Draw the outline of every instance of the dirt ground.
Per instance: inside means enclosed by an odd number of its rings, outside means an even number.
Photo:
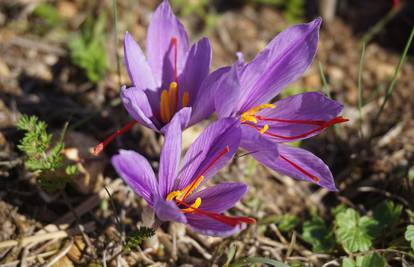
[[[259,223],[232,237],[223,239],[198,235],[182,225],[166,223],[156,230],[155,236],[127,252],[121,243],[137,226],[146,225],[147,209],[144,201],[136,196],[118,177],[108,160],[120,149],[133,149],[148,157],[156,168],[162,139],[151,131],[138,126],[118,138],[98,157],[91,155],[90,148],[130,120],[119,99],[119,78],[122,84],[131,83],[121,61],[121,78],[116,72],[116,53],[123,59],[123,33],[127,30],[144,46],[149,17],[159,1],[118,0],[118,47],[114,46],[114,28],[111,22],[111,1],[92,2],[63,0],[53,3],[65,21],[65,30],[55,28],[39,31],[33,12],[39,1],[19,0],[0,1],[0,259],[0,266],[223,266],[232,247],[237,247],[236,259],[251,256],[269,257],[296,266],[339,266],[346,253],[338,247],[330,253],[313,253],[310,244],[303,240],[299,226],[285,232],[273,220],[285,214],[294,215],[303,222],[318,213],[329,227],[334,224],[332,211],[339,203],[367,213],[377,204],[387,199],[402,205],[408,210],[414,210],[413,179],[408,179],[414,165],[414,63],[411,48],[407,61],[402,67],[396,86],[380,117],[375,118],[392,77],[413,23],[409,4],[367,44],[362,78],[364,105],[362,109],[363,122],[359,122],[358,97],[358,69],[361,53],[361,37],[392,8],[388,1],[377,1],[372,5],[349,1],[339,9],[333,22],[323,24],[316,59],[303,78],[289,86],[282,96],[305,91],[323,91],[346,106],[342,115],[351,120],[299,144],[322,158],[332,169],[339,192],[332,193],[312,185],[282,176],[263,167],[241,152],[229,166],[225,167],[213,181],[239,181],[249,184],[249,191],[230,213],[256,217]],[[206,34],[213,44],[213,68],[230,64],[235,60],[235,52],[242,51],[248,61],[279,32],[290,25],[282,10],[269,5],[257,4],[252,1],[216,1],[213,23],[207,25],[206,19],[196,14],[179,14],[193,41]],[[48,194],[36,182],[36,176],[24,168],[24,156],[17,147],[23,133],[16,129],[16,122],[23,114],[36,115],[47,123],[49,132],[59,133],[67,121],[70,125],[65,138],[66,148],[77,150],[82,172],[62,191]],[[104,79],[95,84],[89,81],[82,70],[71,63],[66,44],[72,32],[76,32],[83,21],[96,12],[107,12],[110,17],[107,28],[107,49],[110,68]],[[385,255],[390,266],[412,266],[413,257],[398,249]],[[184,141],[186,148],[205,126],[206,122],[185,131]],[[317,15],[315,7],[309,4],[303,22]],[[34,243],[29,237],[50,232],[54,235]],[[390,240],[382,240],[375,246],[378,250],[393,247]],[[408,213],[402,213],[399,224],[406,225],[411,220]],[[321,65],[329,85],[325,87],[320,72]],[[3,241],[14,241],[14,245],[2,247]],[[111,201],[105,188],[113,195]]]

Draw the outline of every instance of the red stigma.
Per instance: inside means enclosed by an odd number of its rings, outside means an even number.
[[[137,122],[135,121],[131,121],[120,129],[115,132],[108,137],[102,142],[97,145],[94,149],[92,153],[93,155],[97,156],[105,149],[107,145],[113,141],[113,139],[120,135],[121,135],[133,127]]]
[[[227,145],[219,154],[215,156],[211,162],[202,170],[195,180],[199,179],[212,167],[217,163],[217,161],[230,151],[229,145],[228,147]],[[197,183],[193,183],[193,185],[182,198],[183,199],[185,199],[193,190]]]
[[[268,118],[260,116],[255,116],[258,120],[274,122],[290,123],[295,124],[315,125],[319,126],[324,124],[325,122],[326,121],[320,120],[296,120],[284,119],[272,118]]]
[[[204,168],[198,176],[202,176],[203,175],[212,167],[217,163],[217,161],[230,151],[230,150],[229,146],[226,146],[219,154],[215,156],[211,162]]]
[[[267,121],[284,122],[298,124],[319,125],[319,127],[299,135],[293,136],[286,136],[280,135],[267,131],[263,134],[274,138],[278,138],[286,140],[293,140],[297,139],[304,138],[318,131],[322,130],[335,124],[341,123],[344,122],[349,121],[349,120],[340,116],[341,117],[336,117],[328,121],[324,121],[302,120],[293,120],[277,119],[273,118],[269,119],[266,118]],[[245,125],[255,128],[255,129],[260,131],[261,129],[260,127],[250,124],[246,123]],[[258,117],[261,118],[263,117]]]
[[[255,224],[256,222],[255,218],[234,216],[228,216],[217,213],[212,212],[203,210],[196,208],[192,208],[193,210],[192,212],[200,214],[225,224],[234,227],[242,223],[251,224]],[[183,204],[185,206],[190,207],[190,205],[184,202],[182,202],[178,204]]]
[[[308,172],[292,161],[288,159],[284,156],[280,154],[279,156],[284,160],[286,161],[295,168],[303,174],[311,179],[315,182],[317,183],[321,180],[319,178],[313,175]]]
[[[174,71],[174,81],[177,82],[178,82],[178,74],[177,67],[178,49],[178,39],[176,37],[172,37],[171,41],[171,45],[174,50],[174,63],[173,61],[174,67],[173,65]]]

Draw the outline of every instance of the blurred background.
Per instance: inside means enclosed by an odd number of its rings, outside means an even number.
[[[123,61],[123,34],[128,30],[145,50],[146,29],[159,0],[106,0],[98,1],[76,0],[45,1],[37,0],[0,0],[0,266],[127,266],[243,266],[243,260],[264,266],[262,261],[254,262],[253,257],[267,257],[295,266],[342,266],[351,267],[412,266],[414,231],[409,232],[407,227],[414,222],[414,82],[413,47],[406,47],[414,24],[414,1],[388,0],[170,0],[172,7],[185,26],[193,42],[203,36],[209,37],[213,47],[213,68],[231,64],[236,60],[235,52],[241,51],[249,61],[279,32],[293,24],[308,22],[318,16],[324,17],[318,50],[314,63],[300,80],[291,84],[282,92],[280,98],[307,91],[321,91],[345,105],[343,115],[351,120],[347,123],[336,126],[313,138],[294,144],[310,150],[324,160],[333,171],[339,192],[333,193],[309,184],[296,181],[265,169],[248,156],[240,155],[220,173],[215,181],[241,181],[250,185],[248,195],[230,214],[256,217],[259,223],[238,235],[225,239],[198,236],[181,225],[167,224],[156,230],[155,236],[125,248],[126,240],[131,240],[139,227],[148,224],[145,205],[117,176],[108,161],[120,148],[136,150],[148,157],[156,170],[162,139],[151,131],[137,126],[117,139],[98,157],[91,155],[90,149],[130,120],[119,99],[120,85],[130,83]],[[25,133],[15,127],[23,114],[34,115],[47,124],[47,131],[55,142],[64,128],[63,161],[78,169],[58,192],[49,192],[39,182],[39,173],[27,167],[27,153],[18,147]],[[52,231],[56,236],[25,244],[8,242]],[[184,144],[187,148],[207,123],[186,130]],[[65,176],[53,170],[47,173],[52,180]],[[63,228],[66,234],[58,235]]]

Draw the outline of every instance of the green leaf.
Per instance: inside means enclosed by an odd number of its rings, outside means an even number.
[[[336,226],[335,233],[337,237],[338,242],[342,244],[343,248],[349,253],[360,251],[366,251],[371,248],[374,237],[374,233],[378,223],[374,220],[366,216],[361,217],[354,209],[350,208],[346,210],[337,214],[336,219]]]
[[[278,226],[281,231],[288,232],[292,230],[298,225],[300,221],[298,217],[294,215],[290,214],[286,214],[281,217],[278,223]]]
[[[361,263],[359,267],[385,267],[387,264],[386,259],[382,256],[377,253],[373,253],[363,256],[362,257]]]
[[[335,247],[335,242],[333,236],[333,232],[329,229],[327,227],[323,220],[318,216],[314,216],[311,221],[305,222],[303,226],[302,235],[303,239],[308,243],[312,245],[312,252],[329,252]]]
[[[346,257],[345,257],[342,262],[342,265],[340,266],[345,267],[357,267],[357,266],[354,260],[350,258]]]
[[[373,215],[374,219],[378,222],[378,225],[376,231],[376,235],[378,236],[382,233],[383,233],[385,229],[390,228],[396,224],[398,222],[403,208],[402,205],[398,205],[391,201],[384,201],[375,207],[373,211]]]
[[[230,246],[227,256],[227,259],[225,265],[224,263],[224,267],[228,267],[232,261],[235,256],[235,255],[237,251],[237,247],[233,242]]]
[[[405,232],[404,236],[406,240],[410,242],[411,246],[411,247],[414,251],[414,225],[408,225]]]
[[[248,258],[244,258],[230,265],[230,267],[239,267],[246,266],[250,264],[257,264],[255,263],[266,264],[271,266],[280,267],[289,267],[289,266],[283,263],[269,258],[259,257],[246,257]]]

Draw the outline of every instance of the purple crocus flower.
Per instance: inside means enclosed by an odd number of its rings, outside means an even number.
[[[230,160],[238,148],[240,140],[241,132],[238,121],[231,118],[219,120],[207,127],[191,146],[186,153],[180,168],[181,141],[181,123],[179,117],[174,117],[166,129],[165,141],[162,149],[159,170],[157,179],[148,161],[138,153],[131,151],[121,150],[119,154],[112,158],[112,164],[125,182],[153,208],[157,217],[162,221],[174,221],[184,223],[195,231],[206,235],[219,236],[228,236],[241,230],[247,224],[256,222],[253,218],[243,217],[231,217],[220,214],[233,206],[247,191],[247,186],[241,183],[222,183],[199,190],[212,176]]]
[[[212,85],[217,92],[215,100],[216,110],[219,118],[230,117],[237,118],[242,126],[242,134],[241,147],[251,153],[257,160],[273,170],[297,179],[313,182],[330,190],[336,190],[332,175],[329,169],[323,161],[306,150],[286,145],[284,143],[296,141],[314,136],[326,128],[334,124],[346,121],[346,119],[337,116],[344,106],[327,98],[323,94],[315,92],[309,92],[288,97],[271,104],[267,103],[278,95],[283,88],[300,77],[311,63],[316,52],[321,19],[317,18],[310,23],[293,26],[280,33],[248,64],[244,64],[241,53],[239,59],[225,75]]]
[[[124,43],[125,64],[133,86],[128,89],[124,86],[121,90],[121,99],[129,114],[134,120],[119,130],[97,146],[94,153],[98,154],[117,136],[128,130],[136,123],[143,125],[158,132],[164,133],[164,126],[168,124],[176,113],[180,118],[182,127],[186,128],[210,116],[214,111],[214,98],[210,89],[212,84],[224,73],[227,68],[218,69],[209,75],[209,71],[212,54],[210,43],[207,38],[203,38],[190,47],[187,33],[181,23],[173,13],[168,1],[164,0],[158,7],[152,16],[148,29],[146,42],[147,58],[139,46],[128,32],[125,34]],[[182,111],[186,107],[190,107],[186,111]]]
[[[183,26],[173,13],[167,0],[164,0],[158,7],[152,17],[148,29],[146,46],[147,56],[145,57],[140,47],[128,32],[125,35],[124,43],[125,61],[129,76],[133,84],[131,88],[122,88],[121,98],[130,116],[143,125],[156,131],[160,131],[171,120],[175,113],[179,112],[183,107],[192,107],[191,113],[186,116],[182,116],[182,125],[187,126],[206,118],[214,112],[214,99],[210,95],[208,84],[216,79],[223,71],[216,72],[205,81],[209,71],[212,54],[211,48],[208,38],[203,38],[190,47],[187,33]]]

